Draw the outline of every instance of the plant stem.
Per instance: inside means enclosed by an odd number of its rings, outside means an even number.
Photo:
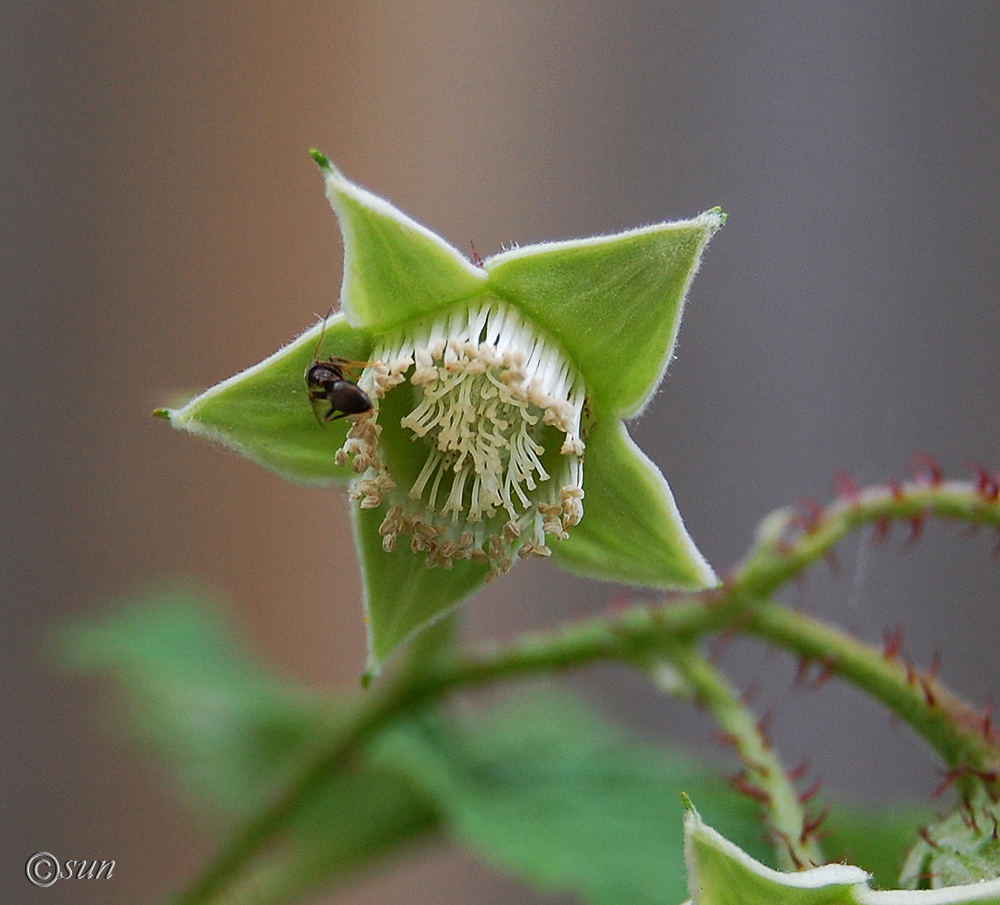
[[[966,768],[985,773],[996,772],[1000,764],[1000,746],[987,720],[946,688],[930,672],[921,672],[912,665],[854,638],[812,617],[788,609],[772,600],[753,606],[751,617],[740,626],[745,633],[757,635],[802,657],[805,665],[816,663],[822,672],[841,676],[882,702],[931,744],[950,768]]]
[[[905,521],[911,524],[911,543],[917,539],[927,518],[931,516],[961,520],[977,525],[1000,526],[1000,497],[995,484],[982,480],[977,485],[967,481],[945,481],[934,478],[929,482],[895,483],[848,491],[829,506],[805,509],[788,507],[774,511],[761,522],[754,545],[730,581],[746,591],[765,598],[827,553],[849,533],[866,524],[876,524],[884,537],[892,521]]]
[[[664,646],[663,654],[692,688],[699,703],[709,709],[719,725],[725,739],[737,752],[744,768],[733,781],[734,788],[760,801],[770,828],[773,846],[781,868],[791,871],[825,863],[822,851],[793,782],[767,736],[766,721],[758,720],[724,677],[691,643]]]

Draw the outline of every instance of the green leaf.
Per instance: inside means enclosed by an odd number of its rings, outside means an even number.
[[[489,714],[458,722],[430,718],[389,736],[372,754],[381,762],[398,766],[434,801],[450,834],[488,861],[547,891],[568,891],[595,905],[677,905],[685,891],[680,791],[695,789],[717,819],[750,848],[763,854],[766,850],[757,838],[756,809],[701,765],[653,746],[632,741],[574,699],[549,691],[516,700]]]
[[[484,291],[486,278],[483,272],[442,239],[383,199],[350,182],[327,162],[323,167],[329,201],[339,220],[345,246],[344,275],[341,299],[350,322],[379,332],[436,312]]]
[[[200,394],[177,410],[164,410],[172,425],[226,446],[293,481],[313,483],[345,482],[355,474],[349,466],[337,466],[333,455],[344,443],[350,424],[347,418],[320,424],[309,399],[305,378],[306,369],[316,360],[335,356],[354,361],[366,361],[373,343],[370,331],[351,327],[341,312],[305,332],[294,341],[262,361]]]
[[[177,588],[128,601],[123,608],[105,616],[81,620],[64,628],[59,639],[62,660],[77,670],[112,675],[127,691],[135,732],[175,768],[198,799],[205,800],[236,815],[249,813],[280,785],[290,762],[316,735],[328,733],[335,722],[330,704],[256,668],[231,637],[228,628],[200,595]]]
[[[659,224],[606,237],[540,244],[508,251],[486,260],[490,289],[509,300],[560,341],[585,378],[592,402],[609,414],[628,417],[640,411],[661,380],[673,350],[686,295],[708,241],[724,222],[724,215],[716,208],[692,220]]]
[[[716,584],[717,580],[711,568],[701,555],[685,528],[669,487],[662,474],[629,437],[624,424],[615,418],[596,422],[588,438],[585,465],[585,516],[564,541],[553,544],[553,554],[562,567],[593,577],[649,587],[697,589]]]
[[[349,705],[281,680],[254,665],[203,596],[177,588],[134,599],[122,609],[103,617],[81,620],[64,628],[58,638],[60,659],[79,670],[114,676],[128,694],[134,731],[161,758],[169,762],[195,800],[222,808],[229,821],[245,819],[273,801],[339,723]],[[353,872],[402,845],[427,835],[438,822],[428,803],[397,770],[360,758],[344,771],[327,777],[292,818],[288,830],[244,878],[242,888],[225,902],[252,905],[286,901]]]
[[[265,905],[290,902],[346,879],[374,862],[428,837],[438,826],[437,817],[424,797],[418,794],[408,780],[392,768],[373,765],[362,759],[347,771],[330,777],[297,817],[276,851],[261,858],[244,878],[236,894],[225,898],[225,904]]]

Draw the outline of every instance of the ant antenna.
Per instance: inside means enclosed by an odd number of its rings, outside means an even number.
[[[318,361],[318,354],[324,338],[325,336],[325,330],[326,322],[332,314],[334,309],[332,304],[327,313],[322,320],[322,327],[320,333],[312,358],[314,362]]]

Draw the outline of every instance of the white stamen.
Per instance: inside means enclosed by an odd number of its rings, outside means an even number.
[[[398,533],[411,534],[411,550],[427,553],[428,564],[450,569],[454,559],[489,563],[489,579],[509,569],[516,552],[521,558],[550,556],[546,534],[562,539],[583,515],[581,419],[586,396],[581,376],[552,342],[510,308],[493,303],[454,312],[416,333],[385,337],[357,383],[373,399],[373,410],[356,418],[337,462],[351,456],[360,475],[351,494],[366,508],[376,508],[387,498],[391,504],[381,528],[384,550],[394,550]],[[379,408],[388,392],[408,380],[416,398],[412,410],[399,421],[413,442],[427,445],[427,458],[410,489],[396,489],[379,442]],[[558,466],[555,480],[542,462],[546,458]],[[552,436],[553,429],[565,435],[560,441]]]

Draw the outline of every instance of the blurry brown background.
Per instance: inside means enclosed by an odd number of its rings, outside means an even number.
[[[633,432],[667,475],[692,533],[717,569],[736,561],[765,511],[806,496],[829,497],[831,472],[844,468],[863,483],[903,475],[914,453],[931,451],[956,475],[978,460],[1000,467],[997,336],[1000,325],[1000,12],[994,4],[539,2],[82,3],[8,0],[0,14],[0,327],[2,351],[2,751],[4,808],[0,895],[4,902],[133,903],[158,901],[214,849],[193,814],[174,800],[160,771],[109,732],[106,689],[55,672],[43,663],[43,641],[53,624],[168,576],[197,576],[218,593],[259,657],[317,687],[355,682],[364,661],[359,585],[342,497],[294,487],[149,416],[172,390],[198,390],[263,357],[330,308],[340,286],[340,238],[307,149],[319,146],[346,172],[466,249],[611,231],[722,206],[731,214],[695,284],[668,382]],[[924,663],[941,647],[944,678],[977,702],[998,691],[998,563],[989,556],[994,541],[937,525],[913,552],[901,552],[903,531],[878,550],[845,546],[837,575],[815,570],[795,599],[870,637],[903,621],[909,653]],[[755,673],[776,709],[776,741],[791,763],[807,755],[830,789],[869,801],[928,793],[939,781],[927,749],[852,691],[832,684],[813,696],[788,692],[793,665],[749,645],[726,655],[742,682]],[[441,845],[330,897],[335,902],[538,902],[519,886]],[[476,599],[469,633],[488,637],[602,608],[619,589],[526,566]],[[707,745],[708,723],[615,670],[576,679],[606,709],[649,733]],[[37,851],[117,860],[113,880],[34,889],[24,880],[24,861]]]

